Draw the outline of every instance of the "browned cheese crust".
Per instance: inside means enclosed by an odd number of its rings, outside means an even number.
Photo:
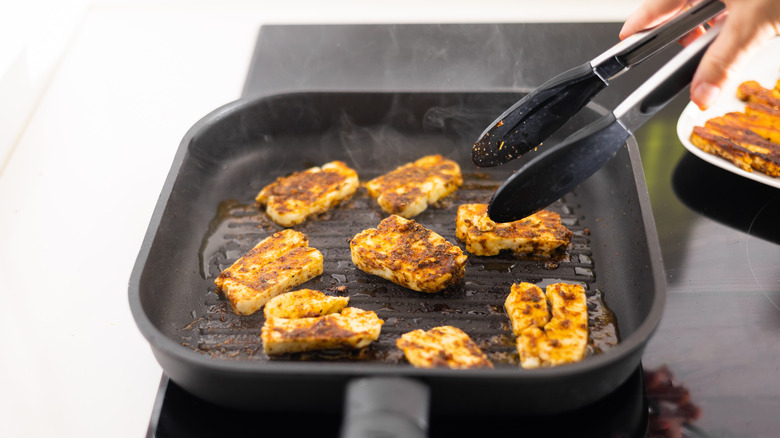
[[[460,248],[447,241],[441,236],[413,220],[409,220],[393,215],[381,221],[376,229],[367,229],[357,234],[350,242],[351,255],[354,264],[363,271],[386,279],[407,288],[422,292],[435,293],[460,282],[464,276],[467,257]]]
[[[550,316],[547,300],[544,293],[541,288],[533,284],[525,282],[512,284],[510,293],[505,302],[505,309],[510,319],[514,335],[519,336],[522,331],[530,327],[543,327],[549,322]]]
[[[550,257],[566,248],[572,239],[572,232],[562,225],[560,215],[552,211],[542,210],[521,220],[505,223],[496,223],[487,216],[487,204],[465,204],[458,207],[456,222],[456,237],[466,244],[466,250],[473,254],[483,256],[494,256],[505,250],[509,250],[518,255],[527,255],[543,257]]]
[[[414,366],[420,368],[430,368],[445,367],[455,369],[486,368],[493,368],[493,364],[470,337],[460,329],[452,326],[439,326],[427,331],[419,329],[405,334],[396,340],[397,347],[403,351],[408,361]]]
[[[739,85],[736,97],[748,102],[743,112],[732,112],[708,120],[703,127],[695,126],[690,137],[691,143],[704,151],[726,159],[747,172],[758,171],[773,177],[780,177],[780,89],[765,89],[757,81],[747,81]]]
[[[252,314],[261,308],[272,298],[321,274],[323,270],[323,258],[321,253],[314,248],[308,247],[308,237],[299,232],[291,230],[283,230],[272,235],[258,243],[255,247],[225,270],[215,279],[216,286],[228,299],[234,311],[239,314],[246,315]]]
[[[732,114],[713,118],[707,121],[704,127],[695,127],[691,137],[692,143],[703,150],[729,160],[739,167],[748,172],[756,170],[774,177],[780,176],[780,144],[772,142],[760,134],[780,137],[780,131],[755,125],[751,126],[745,116],[736,116]]]
[[[411,218],[419,214],[432,204],[452,193],[462,185],[463,181],[460,168],[456,162],[445,158],[440,155],[430,155],[419,159],[414,162],[405,164],[386,174],[373,179],[365,183],[369,195],[376,199],[383,211],[407,218]]]
[[[256,197],[258,204],[266,206],[266,212],[273,221],[282,226],[289,227],[304,222],[307,217],[324,212],[333,206],[351,197],[356,191],[359,186],[358,176],[355,170],[351,169],[343,161],[332,161],[320,167],[314,167],[285,177],[281,177],[261,190]]]
[[[771,115],[771,113],[760,113],[756,110],[761,106],[754,104],[750,114],[747,113],[748,109],[746,106],[746,113],[736,112],[732,112],[728,113],[723,116],[710,119],[705,125],[709,124],[712,129],[722,132],[723,135],[735,135],[739,137],[744,136],[746,141],[757,141],[756,148],[762,148],[769,151],[780,145],[780,118],[776,115]],[[760,146],[763,143],[770,143],[768,145]],[[774,112],[780,113],[780,109]]]
[[[745,107],[744,114],[753,119],[755,124],[764,127],[768,127],[775,130],[780,130],[780,107],[773,107],[760,103],[748,103]],[[780,143],[780,142],[772,138],[771,140],[776,143]]]
[[[341,297],[329,296],[320,291],[309,289],[302,289],[296,291],[283,293],[271,299],[265,306],[263,310],[264,315],[267,319],[272,317],[285,318],[295,318],[316,317],[339,312],[347,306],[349,299],[348,297]]]
[[[586,296],[584,288],[579,284],[556,283],[546,287],[546,298],[551,310],[551,318],[545,324],[539,324],[539,320],[529,320],[524,314],[516,323],[513,318],[513,326],[521,327],[526,324],[517,337],[517,346],[521,367],[526,368],[533,368],[555,366],[579,361],[584,358],[587,350],[588,334],[588,320]],[[519,293],[534,290],[526,285],[521,283],[518,288]],[[518,312],[513,312],[509,318],[517,317]]]
[[[339,313],[333,313],[318,317],[298,318],[293,319],[272,317],[267,319],[261,330],[264,352],[269,355],[274,355],[326,349],[359,349],[367,346],[379,337],[384,322],[373,312],[355,308],[349,307],[344,309]]]
[[[768,89],[763,87],[756,81],[746,81],[740,84],[737,89],[737,97],[741,100],[748,102],[755,102],[762,103],[775,108],[780,108],[780,91],[776,82],[775,89]]]
[[[692,144],[708,153],[719,156],[731,162],[740,168],[746,171],[751,172],[753,168],[753,158],[749,150],[738,145],[730,140],[700,126],[695,126],[690,137]]]

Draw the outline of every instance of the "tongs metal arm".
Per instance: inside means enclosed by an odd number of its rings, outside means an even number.
[[[546,82],[525,96],[499,116],[482,134],[472,147],[472,160],[479,168],[504,164],[537,147],[585,106],[593,97],[608,85],[609,80],[656,53],[662,48],[678,40],[687,33],[711,19],[726,7],[720,0],[705,0],[682,13],[663,25],[628,38],[592,60],[562,73]]]
[[[642,62],[670,44],[680,40],[685,35],[714,17],[725,9],[725,5],[719,0],[704,0],[679,14],[660,26],[634,34],[614,46],[595,58],[590,62],[596,73],[605,81],[615,78],[633,66]]]

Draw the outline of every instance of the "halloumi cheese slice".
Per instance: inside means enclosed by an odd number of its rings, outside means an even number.
[[[302,289],[297,291],[287,292],[270,299],[263,309],[265,318],[277,317],[284,318],[293,318],[316,317],[339,312],[347,306],[349,299],[348,297],[341,297],[329,296],[319,291],[310,289]]]
[[[455,191],[464,183],[459,165],[455,162],[438,155],[429,155],[407,164],[403,165],[388,173],[368,181],[366,187],[368,192],[377,202],[384,212],[401,216],[405,218],[411,218],[423,212],[427,207]]]
[[[550,314],[548,307],[547,299],[543,291],[538,286],[525,282],[513,284],[509,295],[505,301],[505,309],[510,319],[514,335],[517,336],[525,329],[531,327],[543,327],[549,322]]]
[[[758,82],[754,80],[748,80],[739,84],[737,88],[737,98],[743,101],[750,102],[756,102],[763,103],[776,108],[780,108],[780,88],[778,88],[778,84],[780,84],[780,80],[775,84],[775,88],[771,89],[765,88]]]
[[[588,320],[586,296],[584,288],[578,284],[557,283],[547,286],[545,295],[551,309],[551,318],[545,325],[531,325],[521,330],[517,338],[517,346],[521,367],[526,368],[553,366],[580,361],[584,358],[587,350],[588,336]]]
[[[438,234],[430,230],[413,220],[408,220],[396,215],[383,219],[376,229],[368,229],[359,233],[350,240],[350,247],[353,264],[365,272],[378,276],[410,289],[428,293],[440,292],[449,286],[460,282],[464,276],[467,257],[458,246],[452,244]]]
[[[372,311],[368,311],[348,306],[339,313],[333,313],[318,317],[292,318],[284,318],[272,317],[267,319],[261,330],[264,352],[269,355],[274,355],[316,350],[333,349],[359,349],[367,346],[372,342],[378,339],[384,322]]]
[[[288,229],[278,232],[259,242],[256,246],[226,269],[215,279],[215,283],[220,291],[227,297],[235,313],[248,316],[260,309],[272,298],[323,273],[323,255],[316,249],[308,246],[308,237],[302,233]]]
[[[542,210],[521,220],[505,223],[496,223],[487,216],[487,204],[465,204],[459,206],[456,219],[456,237],[466,244],[466,251],[475,255],[484,256],[494,256],[505,250],[509,250],[518,255],[530,255],[544,257],[550,257],[560,250],[566,248],[570,242],[573,234],[569,229],[562,225],[560,215],[552,211]]]
[[[305,221],[307,217],[324,212],[333,206],[351,197],[356,191],[359,186],[359,180],[356,172],[341,161],[333,161],[318,167],[314,167],[285,177],[281,177],[261,190],[256,197],[256,202],[266,206],[266,213],[276,223],[286,227],[290,227]]]
[[[472,339],[461,329],[451,326],[439,326],[426,331],[419,329],[404,334],[396,340],[397,347],[403,351],[407,359],[414,367],[423,368],[429,368],[444,367],[456,369],[481,368],[493,368],[493,364]]]

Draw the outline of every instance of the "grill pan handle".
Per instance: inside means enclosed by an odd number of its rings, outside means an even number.
[[[429,388],[420,381],[398,377],[369,377],[352,380],[347,384],[343,419],[340,438],[384,437],[389,438],[427,438],[430,394]]]

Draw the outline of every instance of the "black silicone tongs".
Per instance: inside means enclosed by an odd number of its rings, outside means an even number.
[[[705,0],[681,13],[661,26],[631,36],[592,60],[558,75],[529,93],[499,116],[482,134],[472,147],[472,162],[479,167],[490,167],[506,163],[537,147],[578,112],[613,79],[648,58],[721,12],[726,7],[721,1]]]
[[[721,24],[717,24],[681,51],[631,94],[610,113],[576,132],[557,145],[547,147],[537,156],[525,163],[496,190],[488,206],[488,217],[497,222],[507,222],[521,219],[553,203],[592,175],[611,159],[634,132],[680,92],[688,86],[705,51],[720,31]]]

